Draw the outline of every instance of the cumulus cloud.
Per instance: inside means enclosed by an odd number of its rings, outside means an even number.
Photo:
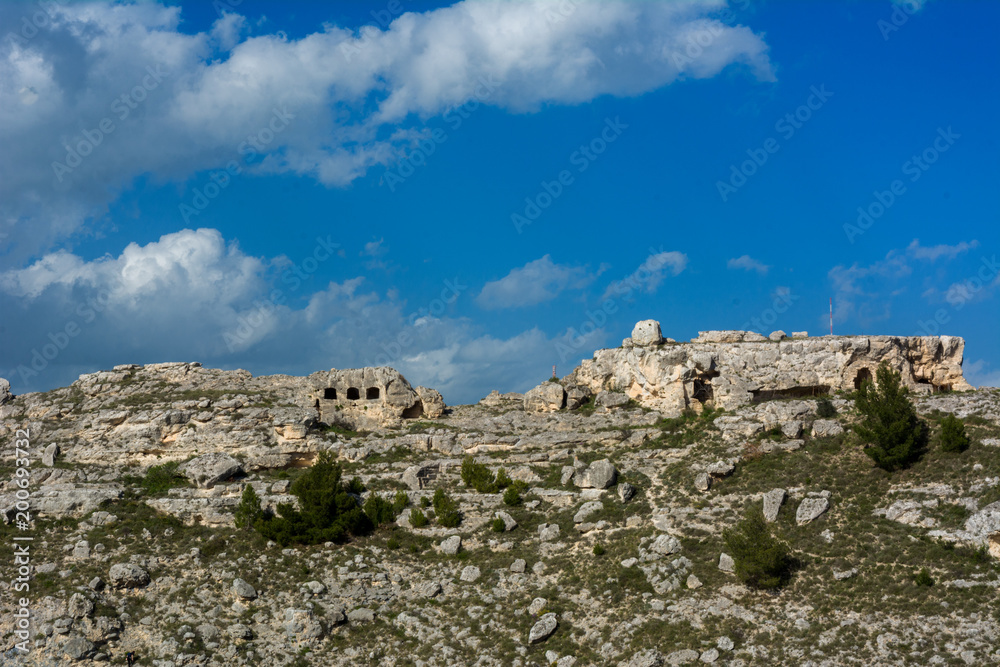
[[[620,280],[613,281],[605,291],[603,298],[607,298],[616,296],[627,297],[635,291],[646,293],[655,293],[665,277],[678,275],[686,269],[688,258],[684,253],[676,251],[662,251],[656,252],[651,248],[652,253],[646,259],[633,273]]]
[[[727,266],[728,269],[741,269],[749,271],[754,271],[761,275],[766,275],[770,267],[757,260],[753,259],[748,255],[744,255],[737,258],[728,259]]]
[[[729,65],[742,65],[758,80],[774,79],[764,40],[745,26],[728,26],[712,16],[725,5],[717,0],[675,3],[584,2],[555,14],[550,1],[480,2],[469,0],[442,9],[402,14],[386,28],[327,25],[296,40],[280,34],[255,34],[243,16],[227,12],[206,33],[183,33],[181,8],[155,4],[51,3],[47,23],[29,36],[15,34],[0,45],[0,140],[0,233],[9,234],[5,249],[10,267],[94,223],[111,199],[140,175],[183,182],[195,173],[240,160],[245,171],[304,174],[330,186],[345,186],[375,166],[395,162],[423,135],[418,123],[465,101],[485,84],[494,88],[488,103],[513,112],[531,112],[547,104],[580,104],[602,95],[635,96],[679,80],[713,77]],[[0,5],[0,24],[20,27],[22,17],[37,8],[25,2]]]
[[[943,258],[950,260],[972,249],[978,248],[979,244],[977,240],[973,240],[970,242],[961,242],[955,245],[942,244],[928,247],[921,246],[918,239],[914,239],[907,248],[907,252],[914,258],[919,259],[933,261]]]
[[[456,301],[469,298],[470,287],[449,280],[425,302],[408,304],[391,293],[378,293],[361,277],[345,278],[309,293],[275,289],[277,274],[286,268],[288,259],[251,257],[212,228],[170,233],[146,245],[130,244],[119,255],[87,259],[65,251],[50,253],[25,268],[0,272],[0,310],[5,313],[5,338],[0,350],[0,376],[10,380],[16,393],[69,384],[81,373],[128,362],[197,361],[213,367],[248,369],[255,373],[309,373],[319,369],[390,365],[402,371],[412,382],[436,387],[452,402],[474,402],[492,390],[525,390],[547,377],[551,364],[588,355],[603,339],[603,332],[590,330],[585,337],[572,330],[550,337],[536,327],[504,339],[486,333],[466,319],[450,314]]]
[[[486,309],[514,308],[534,305],[552,300],[566,289],[580,289],[591,283],[597,277],[582,266],[559,265],[553,262],[550,255],[546,254],[542,258],[529,262],[524,266],[511,270],[504,278],[487,283],[476,299],[477,304]]]

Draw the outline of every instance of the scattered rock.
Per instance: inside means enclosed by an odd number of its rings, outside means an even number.
[[[442,553],[449,555],[454,555],[458,553],[462,545],[462,538],[458,535],[452,535],[444,540],[439,544],[439,548]]]
[[[530,629],[528,641],[531,645],[543,641],[552,635],[557,628],[558,624],[555,613],[547,613],[540,618]]]
[[[767,522],[774,522],[777,518],[780,509],[786,498],[787,494],[786,489],[777,488],[765,493],[763,499],[763,513],[764,517]]]
[[[854,577],[858,572],[856,568],[852,568],[845,571],[841,571],[833,570],[833,578],[838,581],[848,579]]]
[[[695,477],[694,484],[695,489],[700,492],[707,492],[711,486],[711,476],[707,473],[704,472],[699,474]]]
[[[599,501],[590,501],[583,504],[574,516],[574,522],[579,524],[584,522],[593,514],[603,509],[603,504]]]
[[[436,463],[431,464],[409,466],[404,472],[402,476],[402,482],[412,491],[418,491],[428,487],[432,483],[437,480],[440,472],[440,465]]]
[[[480,578],[481,572],[479,567],[470,565],[465,567],[460,574],[460,580],[466,582],[475,582]]]
[[[731,556],[723,552],[720,556],[718,566],[721,571],[729,573],[735,573],[735,563]]]
[[[60,453],[60,449],[58,445],[53,443],[47,446],[44,451],[42,456],[41,461],[45,466],[51,467],[55,465],[56,460]]]
[[[257,592],[253,586],[241,578],[237,578],[233,581],[232,588],[235,595],[241,599],[248,600],[252,600],[256,599],[258,595]]]
[[[813,521],[826,512],[829,506],[829,500],[823,497],[817,498],[804,498],[798,508],[796,514],[796,521],[798,525],[804,525]]]
[[[516,559],[510,566],[509,570],[514,573],[524,573],[526,566],[526,561],[523,559]]]
[[[109,580],[112,586],[116,588],[137,588],[147,586],[150,582],[150,577],[147,571],[137,565],[129,563],[121,563],[111,566],[109,573]]]
[[[703,584],[693,573],[687,577],[686,582],[687,588],[691,589],[695,589],[700,588]]]
[[[635,486],[627,482],[623,482],[618,485],[618,493],[620,500],[624,503],[626,503],[634,497],[637,490]]]
[[[426,598],[431,598],[435,597],[441,593],[443,589],[440,583],[435,581],[423,583],[419,590],[420,595]]]
[[[242,464],[230,455],[220,452],[213,452],[195,458],[179,466],[178,471],[201,488],[210,488],[243,472]]]
[[[581,488],[588,488],[605,489],[615,484],[618,472],[614,465],[607,459],[603,459],[592,462],[582,473],[578,473],[573,476],[574,484]]]
[[[801,437],[803,430],[803,423],[799,420],[794,420],[783,423],[781,426],[781,432],[786,438],[793,439],[797,439]]]
[[[838,421],[834,420],[819,419],[813,422],[811,434],[813,438],[822,437],[830,437],[839,435],[843,433],[844,429]]]
[[[506,511],[497,511],[495,514],[495,518],[499,518],[503,521],[506,532],[509,532],[517,528],[518,524],[516,520]]]
[[[623,406],[631,399],[625,394],[620,392],[600,391],[595,398],[595,406],[600,407],[611,408]]]
[[[369,623],[374,622],[376,616],[374,611],[368,608],[362,607],[353,609],[347,613],[347,618],[350,623]]]
[[[682,548],[680,543],[674,536],[667,534],[661,534],[649,545],[649,550],[662,555],[669,555],[679,552]]]
[[[560,531],[558,524],[544,524],[544,523],[539,526],[538,531],[540,541],[545,542],[551,541],[556,539],[559,537]]]

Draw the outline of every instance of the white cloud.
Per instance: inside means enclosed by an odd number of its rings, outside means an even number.
[[[477,304],[486,309],[514,308],[534,305],[552,300],[566,289],[580,289],[591,283],[597,277],[588,272],[587,267],[562,265],[552,262],[550,255],[546,254],[542,258],[529,262],[522,267],[513,269],[504,278],[487,283],[476,299]]]
[[[770,267],[752,258],[748,255],[744,255],[737,258],[728,259],[727,266],[728,269],[741,269],[749,271],[755,271],[761,275],[766,275]]]
[[[855,263],[848,267],[841,265],[835,266],[829,271],[828,276],[834,289],[834,317],[836,322],[843,322],[856,318],[865,325],[888,319],[891,314],[891,302],[887,294],[913,273],[905,255],[893,249],[883,259],[866,266]]]
[[[687,265],[688,258],[685,254],[677,251],[666,251],[651,253],[642,264],[631,274],[620,280],[612,282],[605,291],[603,298],[618,296],[626,297],[636,290],[646,293],[655,293],[662,281],[667,275],[676,276],[683,272]]]
[[[515,112],[532,112],[547,104],[581,104],[602,95],[635,96],[679,80],[713,77],[731,64],[744,65],[758,80],[774,80],[764,40],[744,26],[731,27],[710,17],[723,3],[584,2],[555,21],[546,21],[554,6],[545,0],[518,2],[479,2],[470,0],[440,9],[405,13],[384,30],[324,25],[322,30],[294,40],[270,33],[243,38],[250,28],[241,15],[225,13],[206,34],[181,33],[181,9],[153,4],[70,3],[52,6],[50,23],[29,39],[4,40],[0,52],[0,119],[0,233],[9,233],[8,264],[13,266],[81,229],[139,175],[182,182],[194,173],[240,159],[239,146],[251,136],[264,137],[276,110],[294,118],[261,149],[266,157],[244,167],[250,172],[290,172],[309,175],[326,185],[345,186],[375,165],[392,163],[421,135],[413,119],[426,119],[468,99],[487,80],[494,88],[487,103]],[[20,25],[23,4],[0,5],[0,25]],[[697,58],[686,58],[689,40],[707,33],[713,36]],[[55,174],[53,162],[67,163],[72,150],[89,153],[71,171]],[[115,126],[97,141],[94,132],[106,117]]]
[[[588,331],[585,337],[571,330],[551,338],[536,328],[503,339],[485,333],[464,318],[449,315],[449,305],[468,296],[468,287],[448,281],[424,303],[409,307],[392,293],[379,294],[361,277],[347,278],[311,293],[274,292],[275,276],[286,266],[286,258],[251,258],[211,228],[172,233],[143,246],[131,244],[118,255],[88,260],[65,251],[47,255],[25,268],[0,273],[0,310],[7,315],[4,345],[0,346],[0,375],[9,379],[17,392],[69,384],[80,374],[127,362],[199,361],[209,367],[246,368],[257,374],[276,373],[308,374],[320,369],[388,365],[398,368],[411,382],[439,388],[450,402],[475,402],[491,390],[525,390],[547,378],[552,363],[574,363],[603,342],[603,331]]]
[[[914,239],[907,248],[907,252],[913,257],[917,259],[927,260],[934,262],[942,257],[951,260],[968,251],[979,247],[979,243],[976,239],[969,242],[961,242],[955,245],[949,245],[943,244],[929,247],[921,246],[918,239]]]

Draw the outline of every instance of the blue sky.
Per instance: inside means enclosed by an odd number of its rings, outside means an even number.
[[[218,12],[210,3],[3,3],[0,14],[0,304],[0,372],[18,393],[66,385],[80,374],[120,364],[194,359],[208,366],[291,374],[375,364],[398,367],[412,383],[437,387],[450,403],[473,402],[493,389],[523,391],[549,376],[553,363],[561,376],[599,347],[618,345],[639,319],[658,318],[666,335],[683,341],[708,328],[827,332],[831,296],[836,334],[960,335],[966,339],[966,375],[973,384],[1000,385],[997,168],[998,53],[991,45],[1000,7],[991,2],[687,2],[274,3],[244,0]]]

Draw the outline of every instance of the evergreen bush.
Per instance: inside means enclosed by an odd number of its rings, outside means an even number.
[[[919,459],[925,450],[927,441],[927,426],[918,416],[908,397],[908,391],[901,383],[900,374],[883,362],[876,371],[877,384],[870,381],[863,382],[855,399],[855,407],[862,416],[862,420],[854,429],[866,445],[864,451],[880,468],[890,471],[905,467]]]

